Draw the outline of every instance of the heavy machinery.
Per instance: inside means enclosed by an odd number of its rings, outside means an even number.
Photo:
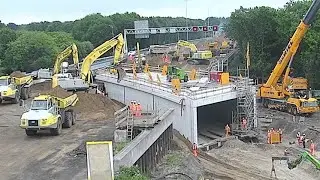
[[[190,53],[186,54],[183,54],[184,59],[190,64],[196,64],[194,65],[202,64],[206,64],[208,65],[210,63],[209,58],[210,60],[213,56],[211,51],[198,51],[197,47],[194,44],[187,41],[179,40],[177,44],[177,49],[172,59],[173,61],[179,59],[181,52],[180,48],[182,47],[186,47],[190,49]]]
[[[176,78],[181,80],[185,82],[187,82],[189,78],[187,73],[182,69],[174,66],[168,66],[167,73],[167,79],[170,83],[171,81],[171,80]]]
[[[79,60],[77,46],[74,44],[72,44],[72,45],[68,47],[60,53],[58,55],[55,61],[53,72],[53,74],[58,74],[60,70],[61,72],[63,71],[67,72],[68,71],[74,71],[76,72],[75,75],[77,75],[77,72],[79,69]],[[72,53],[73,58],[74,66],[75,69],[63,69],[61,65],[63,61],[67,59]]]
[[[50,130],[51,135],[60,135],[62,127],[69,128],[75,124],[76,118],[76,113],[73,108],[78,101],[77,93],[66,97],[60,96],[56,96],[45,94],[47,95],[40,95],[36,97],[32,100],[30,108],[26,112],[22,114],[21,119],[20,127],[25,130],[27,136],[37,135],[38,130]],[[23,106],[23,103],[19,104]]]
[[[31,75],[27,75],[19,74],[18,76],[14,73],[10,74],[12,75],[6,76],[1,76],[0,79],[0,104],[4,101],[10,101],[13,103],[18,103],[20,99],[21,99],[25,100],[29,98],[30,89],[33,83],[33,79]]]
[[[294,56],[297,50],[302,39],[310,26],[311,22],[313,21],[320,6],[320,0],[314,0],[308,11],[298,26],[296,30],[284,51],[273,70],[269,78],[265,84],[259,86],[257,97],[260,97],[265,108],[266,107],[286,111],[295,115],[299,114],[302,115],[310,115],[314,113],[319,111],[319,107],[315,98],[309,97],[306,95],[309,93],[303,93],[300,89],[299,91],[291,90],[289,85],[288,87],[288,81],[290,69]],[[282,83],[280,79],[284,72],[286,68]]]
[[[82,63],[80,74],[80,77],[73,77],[72,74],[68,73],[58,74],[54,75],[52,81],[52,87],[60,86],[64,89],[70,91],[88,90],[91,87],[96,87],[93,83],[93,76],[91,70],[91,66],[95,60],[96,60],[105,53],[114,47],[116,47],[115,50],[114,59],[113,64],[111,68],[119,70],[121,69],[116,67],[119,65],[122,51],[123,44],[124,44],[123,36],[120,32],[120,34],[113,38],[105,42],[93,50],[89,55],[85,57]],[[118,76],[119,78],[119,74],[118,72]]]
[[[320,160],[317,159],[308,152],[306,151],[305,151],[300,154],[299,154],[298,158],[297,158],[293,160],[288,156],[280,156],[272,157],[272,164],[271,177],[273,171],[275,175],[277,178],[274,163],[274,161],[286,161],[287,165],[288,165],[288,169],[290,169],[290,170],[295,168],[301,163],[305,160],[309,161],[310,162],[315,166],[317,170],[320,170]]]

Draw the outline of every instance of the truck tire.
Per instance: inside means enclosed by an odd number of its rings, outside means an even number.
[[[13,100],[13,103],[16,104],[19,102],[20,97],[18,92],[16,92],[15,97]]]
[[[70,128],[72,125],[72,118],[73,120],[72,116],[73,112],[71,111],[66,111],[65,114],[65,120],[63,124],[63,127],[66,128]]]
[[[72,125],[75,125],[76,123],[76,115],[75,111],[72,111]]]
[[[168,82],[171,82],[171,78],[172,77],[168,76],[167,77]]]
[[[184,77],[184,82],[188,82],[188,76],[186,74]]]
[[[26,100],[29,98],[29,88],[27,88],[23,87],[22,89],[21,87],[21,96],[20,94],[21,99]]]
[[[37,130],[31,130],[25,129],[26,135],[29,136],[33,136],[37,134]]]
[[[57,124],[57,128],[51,129],[50,128],[50,133],[55,136],[57,136],[61,134],[62,128],[62,124],[61,119],[59,119]]]

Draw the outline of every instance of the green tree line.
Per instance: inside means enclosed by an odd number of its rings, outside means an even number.
[[[238,64],[243,66],[245,58],[247,42],[250,42],[250,60],[251,58],[250,75],[254,78],[260,78],[265,81],[269,76],[277,61],[280,57],[282,53],[301,20],[307,11],[311,4],[312,1],[304,0],[302,1],[290,1],[284,5],[284,7],[276,9],[269,7],[265,7],[245,8],[241,7],[233,12],[230,17],[226,29],[227,35],[237,41],[240,48],[240,56]],[[315,21],[307,32],[293,60],[293,75],[296,77],[305,77],[308,79],[309,83],[312,88],[320,88],[320,81],[317,80],[320,78],[320,55],[319,47],[320,49],[320,14],[318,13]]]
[[[123,33],[124,29],[134,29],[134,21],[139,20],[148,20],[150,27],[164,27],[173,26],[180,27],[186,25],[186,19],[182,17],[175,18],[169,17],[143,17],[135,13],[125,13],[121,14],[117,13],[109,16],[104,16],[99,13],[88,15],[81,19],[73,21],[62,22],[58,21],[50,22],[36,22],[28,24],[20,25],[13,23],[4,24],[0,22],[0,61],[1,67],[0,72],[9,73],[16,70],[25,71],[30,71],[42,68],[52,67],[57,54],[74,42],[77,44],[80,58],[84,58],[95,47],[110,39],[119,33]],[[138,40],[141,44],[141,48],[149,47],[150,44],[162,44],[175,42],[179,39],[186,39],[186,33],[176,33],[174,34],[162,34],[150,35],[150,39],[135,39],[134,35],[127,35],[128,47],[132,49]],[[189,26],[203,25],[207,25],[208,19],[188,19]],[[226,18],[220,18],[210,17],[209,20],[210,25],[219,25],[221,21],[226,21]],[[194,39],[204,37],[204,33],[189,33],[189,39]]]

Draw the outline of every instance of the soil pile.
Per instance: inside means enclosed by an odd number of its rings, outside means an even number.
[[[244,149],[248,148],[248,144],[247,144],[244,142],[240,140],[236,139],[231,139],[233,140],[229,140],[225,142],[221,148],[224,149],[230,149],[235,148]]]
[[[20,78],[23,77],[27,76],[27,75],[19,71],[14,71],[16,72],[13,72],[9,75],[12,77]]]
[[[50,95],[61,98],[65,98],[71,95],[73,95],[69,92],[68,92],[59,86],[56,87],[47,91],[42,91],[41,94],[45,94]]]
[[[79,115],[78,119],[85,120],[106,120],[114,117],[114,112],[121,108],[120,106],[116,104],[110,99],[102,95],[98,94],[94,94],[82,92],[77,93],[77,94],[79,98],[79,102],[76,104],[75,108]]]

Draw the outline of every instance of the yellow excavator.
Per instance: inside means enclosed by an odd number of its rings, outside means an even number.
[[[79,68],[79,60],[77,46],[74,44],[72,44],[72,45],[68,47],[60,53],[58,55],[55,61],[53,72],[53,74],[57,74],[61,71],[63,70],[61,69],[66,67],[61,66],[62,62],[65,61],[72,53],[74,65],[76,66],[75,69],[77,72]]]
[[[186,55],[188,56],[183,55],[185,60],[186,59],[189,64],[197,65],[200,64],[208,64],[210,63],[209,58],[210,60],[213,56],[211,51],[198,51],[197,47],[194,44],[187,41],[179,40],[177,44],[177,49],[172,59],[173,61],[178,60],[181,54],[180,49],[182,47],[186,47],[190,49],[190,53]]]
[[[298,85],[295,89],[288,85],[290,68],[295,54],[305,34],[309,28],[311,23],[314,19],[320,7],[320,0],[314,0],[312,4],[304,17],[298,26],[295,32],[291,38],[288,44],[273,70],[266,83],[262,85],[260,85],[257,93],[257,97],[260,97],[262,101],[264,107],[275,109],[288,112],[295,115],[310,115],[314,113],[319,111],[318,103],[316,99],[311,97],[304,91],[296,91],[296,89],[300,89]],[[294,79],[297,80],[292,82],[293,86],[298,84],[299,79]],[[286,69],[282,82],[280,78],[283,74]],[[300,79],[303,85],[303,80]],[[302,87],[303,90],[305,87]]]
[[[119,70],[121,70],[122,69],[117,67],[120,63],[120,61],[122,50],[122,49],[124,42],[123,35],[120,33],[115,37],[105,42],[96,48],[88,55],[83,60],[79,77],[74,77],[69,73],[55,74],[53,77],[52,82],[52,86],[53,88],[59,85],[64,89],[70,91],[88,90],[91,87],[95,87],[93,83],[93,76],[91,72],[91,65],[100,57],[108,51],[114,47],[116,47],[115,50],[114,59],[113,63],[112,68]],[[118,71],[118,72],[118,80],[120,76],[119,73],[122,73]]]

